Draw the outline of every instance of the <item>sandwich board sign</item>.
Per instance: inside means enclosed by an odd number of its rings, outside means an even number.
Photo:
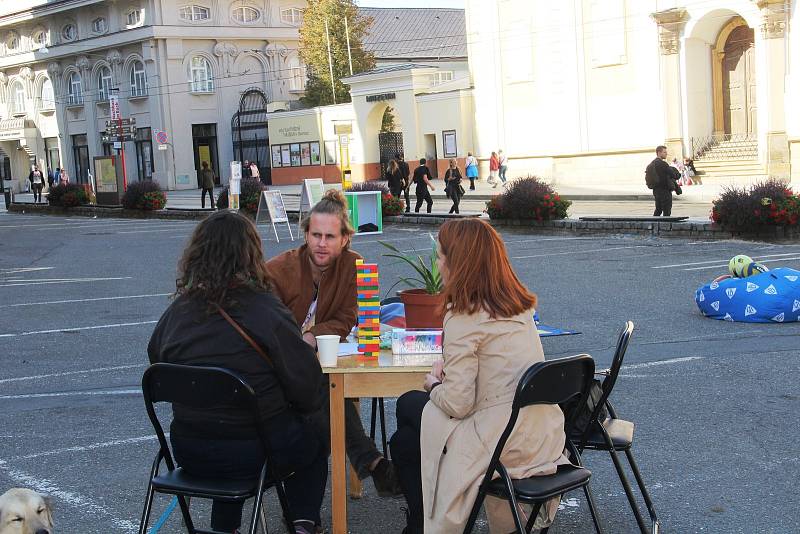
[[[311,178],[309,179],[304,179],[301,189],[301,193],[300,206],[298,216],[298,229],[300,226],[303,213],[309,212],[313,206],[321,200],[324,195],[324,184],[322,178]]]
[[[281,192],[276,190],[262,191],[256,215],[256,224],[260,223],[264,217],[267,217],[272,225],[276,240],[280,242],[276,227],[276,223],[283,223],[287,226],[291,240],[294,240],[288,220],[288,216],[286,211]]]

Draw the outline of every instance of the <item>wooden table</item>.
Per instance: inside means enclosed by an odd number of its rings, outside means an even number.
[[[340,357],[336,368],[323,368],[323,372],[329,375],[330,394],[331,446],[331,458],[332,528],[333,534],[347,534],[347,486],[344,407],[345,398],[376,397],[398,397],[409,390],[421,390],[425,375],[429,372],[434,361],[441,358],[441,354],[409,355],[392,355],[391,351],[384,349],[378,359],[366,359],[358,355]]]

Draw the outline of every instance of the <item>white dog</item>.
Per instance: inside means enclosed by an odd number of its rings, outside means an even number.
[[[47,498],[29,489],[15,488],[9,490],[0,497],[0,534],[53,534],[53,522],[50,504]]]

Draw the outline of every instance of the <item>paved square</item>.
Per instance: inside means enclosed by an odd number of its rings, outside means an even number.
[[[539,295],[541,319],[549,325],[578,330],[583,334],[543,340],[548,358],[586,352],[597,358],[599,367],[609,364],[617,332],[627,318],[637,326],[613,400],[620,415],[637,423],[634,451],[667,532],[789,532],[798,530],[796,481],[798,470],[797,384],[800,324],[732,324],[701,317],[692,301],[695,288],[725,271],[728,258],[743,252],[769,265],[800,268],[800,244],[778,245],[736,241],[700,242],[634,237],[586,237],[531,235],[514,230],[502,233],[520,278]],[[58,531],[82,533],[136,532],[148,474],[156,444],[142,404],[139,382],[147,361],[144,347],[173,290],[177,258],[196,223],[32,216],[0,214],[0,488],[26,486],[54,496]],[[593,487],[607,532],[634,532],[636,526],[607,454],[587,453],[584,460],[594,473]],[[382,256],[381,238],[406,250],[426,248],[429,228],[389,226],[383,236],[356,237],[353,248],[380,265],[384,292],[404,269]],[[403,500],[379,499],[368,482],[364,498],[349,505],[352,533],[401,532]],[[568,495],[552,532],[590,532],[591,524],[581,493]],[[260,227],[269,256],[293,246],[291,242],[274,243],[269,227]],[[182,532],[176,513],[159,532]],[[386,402],[389,430],[394,429],[393,402]],[[164,510],[169,500],[157,498],[154,519]],[[274,500],[270,500],[273,531],[279,531]],[[197,502],[197,514],[207,515],[208,507]],[[330,519],[327,504],[322,518]]]

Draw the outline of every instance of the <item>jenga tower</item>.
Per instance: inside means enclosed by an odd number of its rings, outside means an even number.
[[[378,268],[377,264],[367,264],[362,260],[356,260],[357,280],[358,326],[358,351],[365,357],[378,358],[380,350],[380,309]]]

